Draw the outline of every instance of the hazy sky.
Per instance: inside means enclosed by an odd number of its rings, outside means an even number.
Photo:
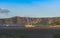
[[[10,10],[9,14],[1,14],[0,12],[0,18],[3,17],[9,17],[16,16],[20,16],[33,17],[49,17],[56,16],[60,16],[60,1],[58,0],[0,0],[0,8],[2,8]]]

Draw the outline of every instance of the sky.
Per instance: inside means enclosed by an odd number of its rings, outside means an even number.
[[[5,9],[7,9],[11,12],[7,13],[0,13],[0,18],[7,18],[16,16],[27,17],[51,17],[60,16],[60,0],[0,0],[0,8]]]

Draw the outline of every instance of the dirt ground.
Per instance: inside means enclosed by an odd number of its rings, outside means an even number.
[[[23,34],[24,35],[28,38],[52,38],[54,33],[59,33],[60,31],[60,29],[28,29],[30,30],[24,29],[0,29],[0,35],[8,35],[6,34],[17,35],[18,36]],[[1,37],[0,36],[0,38],[1,38]]]

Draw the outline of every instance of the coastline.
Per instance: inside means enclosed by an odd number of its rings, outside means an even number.
[[[59,24],[58,26],[53,26],[49,27],[51,26],[47,26],[37,27],[29,27],[17,28],[19,27],[13,28],[2,28],[1,26],[0,31],[1,29],[12,30],[21,30],[19,29],[26,30],[31,30],[38,29],[36,30],[47,29],[60,29],[60,28]]]

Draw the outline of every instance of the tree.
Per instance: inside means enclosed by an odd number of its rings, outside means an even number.
[[[60,25],[60,22],[58,21],[51,23],[51,25]]]

